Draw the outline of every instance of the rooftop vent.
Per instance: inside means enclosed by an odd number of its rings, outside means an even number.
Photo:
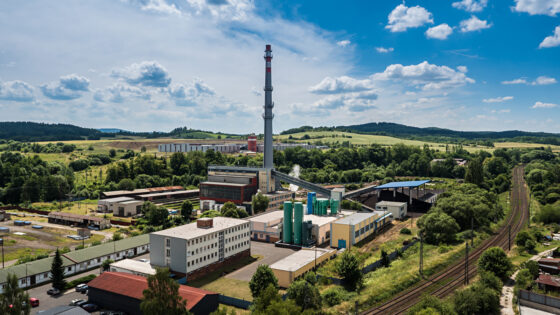
[[[206,229],[214,227],[213,226],[213,218],[201,218],[197,220],[197,227],[200,228]]]

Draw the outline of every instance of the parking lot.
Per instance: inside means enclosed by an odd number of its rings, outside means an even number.
[[[285,248],[275,247],[274,244],[261,242],[251,241],[251,255],[259,255],[263,256],[263,258],[248,265],[227,275],[225,277],[246,281],[250,281],[252,276],[255,272],[258,266],[263,264],[270,265],[290,255],[295,252],[294,250]]]

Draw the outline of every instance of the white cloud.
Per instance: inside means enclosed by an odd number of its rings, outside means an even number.
[[[499,110],[492,110],[491,113],[509,113],[512,111],[509,109],[503,109]]]
[[[121,83],[117,83],[105,89],[96,90],[93,97],[95,101],[101,102],[105,102],[107,101],[115,103],[124,103],[125,101],[129,101],[133,99],[146,100],[151,100],[151,94],[149,91],[142,88]]]
[[[544,40],[539,44],[539,48],[546,48],[555,47],[560,45],[560,26],[557,26],[554,31],[554,34],[550,36],[544,38]]]
[[[538,76],[534,81],[530,82],[525,78],[520,78],[508,81],[503,81],[500,83],[507,85],[521,84],[532,85],[548,85],[557,83],[557,81],[555,78],[546,76]]]
[[[544,108],[553,108],[558,106],[557,104],[551,103],[546,103],[538,101],[532,106],[533,109]]]
[[[451,34],[452,34],[453,30],[448,24],[444,23],[437,26],[429,28],[425,33],[428,38],[432,38],[436,39],[445,40]]]
[[[29,84],[23,81],[17,80],[13,80],[15,81],[0,82],[0,100],[4,100],[22,102],[29,102],[34,100],[34,88]]]
[[[468,68],[465,66],[457,66],[457,70],[463,73],[464,73],[468,72]]]
[[[504,97],[499,97],[493,98],[483,99],[483,102],[488,103],[499,103],[511,100],[515,99],[514,98],[513,96],[506,96]]]
[[[164,14],[172,14],[181,15],[181,13],[173,3],[169,4],[164,0],[143,0],[145,1],[140,1],[141,3],[141,8],[142,10],[152,12]]]
[[[395,51],[393,47],[384,48],[386,47],[377,47],[375,48],[378,53],[387,53]]]
[[[157,87],[167,87],[171,82],[168,72],[162,65],[155,61],[144,61],[140,63],[135,63],[122,69],[116,69],[112,71],[111,76],[124,79],[128,83],[132,85],[137,85]]]
[[[89,86],[90,82],[88,78],[74,74],[69,75],[60,77],[59,82],[51,82],[47,84],[41,85],[41,90],[43,94],[47,97],[51,99],[58,100],[70,100],[80,98],[83,94],[83,92],[89,91]]]
[[[178,106],[196,106],[200,102],[202,98],[213,96],[216,94],[215,90],[209,86],[200,79],[196,77],[191,83],[185,84],[178,84],[173,86],[169,88],[169,94]]]
[[[507,85],[522,84],[526,84],[528,83],[526,79],[520,78],[518,79],[516,79],[508,81],[503,81],[500,83]]]
[[[456,2],[452,3],[452,7],[470,12],[479,12],[483,10],[487,5],[488,0],[463,0]]]
[[[531,15],[544,15],[555,16],[560,10],[560,0],[515,0],[516,4],[513,8],[514,11],[521,12],[529,13]]]
[[[401,32],[405,31],[409,28],[414,28],[422,26],[426,24],[433,24],[432,14],[424,8],[420,6],[408,7],[404,4],[400,4],[389,14],[388,19],[388,23],[385,28],[390,30],[392,32]]]
[[[461,32],[470,32],[489,28],[493,25],[489,24],[486,20],[481,20],[477,18],[477,17],[473,15],[470,19],[464,20],[460,22],[460,26]]]
[[[321,82],[316,85],[310,87],[309,91],[316,94],[334,94],[350,92],[362,91],[367,90],[372,88],[372,84],[371,80],[359,80],[346,76],[342,76],[336,78],[328,77],[324,78]]]
[[[558,83],[557,82],[556,78],[544,76],[540,76],[531,84],[534,85],[546,85]]]
[[[401,81],[416,86],[420,87],[425,90],[448,88],[456,87],[475,82],[476,81],[468,77],[462,72],[456,71],[449,67],[430,64],[426,61],[425,61],[417,65],[404,66],[400,64],[393,64],[388,66],[384,72],[375,74],[371,77],[376,80],[386,80]]]
[[[337,44],[339,46],[344,47],[348,46],[351,42],[348,40],[341,40],[343,41],[338,41]]]

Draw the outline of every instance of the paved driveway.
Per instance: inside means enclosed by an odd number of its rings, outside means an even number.
[[[251,241],[251,255],[259,255],[263,256],[263,258],[248,265],[238,270],[228,274],[226,277],[245,281],[249,281],[259,265],[263,264],[270,265],[290,255],[296,251],[291,249],[275,247],[274,244],[261,242]]]

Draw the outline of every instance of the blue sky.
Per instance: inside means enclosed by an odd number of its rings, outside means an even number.
[[[360,1],[323,1],[178,0],[18,1],[0,1],[0,120],[21,120],[70,123],[88,127],[113,127],[136,131],[159,130],[167,131],[179,126],[238,133],[261,132],[264,76],[263,45],[272,44],[274,58],[272,62],[275,109],[274,132],[304,125],[347,125],[378,121],[388,121],[423,127],[432,126],[463,130],[520,130],[560,132],[560,0]]]

